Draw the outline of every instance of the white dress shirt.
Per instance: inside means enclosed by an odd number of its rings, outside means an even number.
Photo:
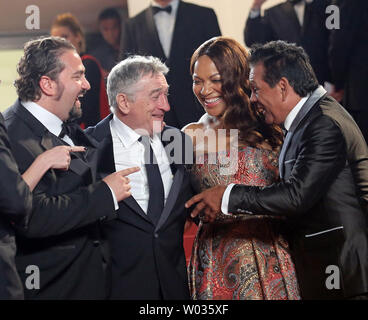
[[[58,117],[41,106],[36,103],[31,101],[23,102],[22,101],[22,105],[39,121],[52,133],[56,136],[60,136],[59,135],[62,129],[62,125],[63,121]],[[66,135],[61,139],[70,145],[74,147],[74,143],[68,135]]]
[[[146,214],[147,212],[149,197],[149,189],[147,175],[145,166],[144,155],[145,149],[143,144],[138,141],[141,135],[137,133],[132,129],[121,121],[114,115],[113,119],[110,122],[110,126],[112,137],[116,172],[117,171],[136,166],[140,167],[140,171],[134,173],[129,176],[132,195]],[[156,157],[164,187],[165,203],[172,185],[173,177],[171,170],[170,164],[160,138],[155,134],[152,139],[150,139],[152,149]]]
[[[155,23],[158,33],[160,41],[166,57],[168,58],[170,55],[171,46],[172,40],[175,24],[177,11],[179,3],[179,0],[172,0],[169,5],[173,8],[170,14],[164,11],[159,12],[154,15],[154,19]],[[161,7],[154,1],[151,2],[152,6]]]
[[[306,95],[308,96],[301,98],[301,99],[297,104],[289,113],[286,118],[284,122],[284,126],[286,130],[290,129],[292,123],[304,104],[306,102],[310,95]],[[231,183],[226,188],[222,198],[221,209],[221,210],[223,214],[229,214],[228,210],[228,206],[230,194],[232,189],[235,184]]]

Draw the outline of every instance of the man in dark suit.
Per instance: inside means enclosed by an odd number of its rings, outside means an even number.
[[[109,75],[107,84],[109,101],[114,113],[86,131],[99,141],[102,155],[99,170],[102,176],[134,165],[141,167],[141,171],[131,175],[131,196],[119,203],[118,219],[105,224],[104,229],[111,248],[112,264],[112,299],[189,299],[189,293],[183,244],[183,234],[184,224],[189,213],[184,204],[192,195],[189,179],[185,172],[184,161],[186,156],[191,163],[193,150],[190,139],[177,129],[164,126],[163,119],[165,114],[170,108],[167,98],[168,86],[165,78],[168,68],[156,57],[132,56],[124,60],[112,69]]]
[[[332,98],[326,95],[326,92],[318,83],[303,48],[279,41],[253,48],[250,60],[251,65],[250,80],[252,92],[251,99],[263,112],[267,123],[283,124],[287,132],[279,159],[279,167],[281,182],[264,188],[252,187],[242,185],[218,186],[193,198],[187,205],[199,202],[192,215],[204,209],[208,220],[212,221],[221,206],[224,213],[239,214],[256,214],[283,217],[290,231],[290,244],[294,258],[302,299],[333,299],[361,297],[367,299],[368,287],[368,246],[367,223],[368,185],[368,149],[361,132],[351,116]]]
[[[97,160],[96,143],[84,134],[77,125],[66,126],[66,121],[81,114],[79,98],[90,87],[84,75],[84,68],[80,58],[72,45],[64,39],[49,37],[30,41],[25,45],[24,54],[18,65],[19,78],[14,82],[20,99],[4,113],[11,147],[20,172],[24,172],[39,154],[58,145],[82,145],[87,148],[84,154],[72,154],[68,171],[49,170],[33,191],[33,208],[28,225],[24,228],[19,228],[16,234],[17,248],[16,265],[25,290],[25,297],[37,299],[104,299],[108,293],[108,252],[100,233],[99,222],[115,218],[114,196],[118,201],[130,195],[128,182],[121,172],[107,177],[102,181],[96,182],[96,164]]]
[[[275,40],[282,40],[302,46],[309,56],[313,68],[320,84],[324,85],[324,81],[330,81],[330,75],[328,63],[328,41],[329,31],[325,25],[327,16],[325,12],[330,0],[289,0],[265,10],[263,18],[260,14],[261,5],[268,0],[254,0],[251,10],[244,29],[244,41],[248,47],[256,43],[264,43]]]
[[[368,140],[368,105],[366,97],[366,93],[368,86],[368,65],[366,61],[366,57],[368,50],[368,2],[364,0],[349,1],[347,0],[336,0],[334,4],[338,6],[340,10],[340,28],[331,31],[329,54],[329,59],[332,77],[332,80],[337,90],[342,90],[344,95],[342,104],[347,109],[359,126],[367,142]]]
[[[197,103],[192,92],[192,81],[189,70],[190,58],[197,47],[210,38],[221,35],[215,12],[211,9],[177,0],[156,0],[154,5],[149,7],[128,21],[123,30],[122,53],[126,56],[130,54],[152,55],[160,58],[170,69],[167,78],[170,88],[169,101],[172,109],[165,114],[165,121],[168,125],[180,128],[189,123],[197,121],[203,114],[203,109]]]
[[[32,208],[32,199],[29,187],[21,177],[14,159],[11,153],[10,147],[2,115],[0,115],[0,173],[1,177],[0,182],[0,258],[0,299],[23,299],[24,295],[21,281],[16,271],[14,258],[16,253],[16,247],[13,227],[12,223],[17,223],[21,225],[26,225],[27,220]]]

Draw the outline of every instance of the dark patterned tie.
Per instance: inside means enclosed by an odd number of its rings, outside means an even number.
[[[149,137],[143,136],[137,140],[144,145],[145,149],[145,156],[144,154],[145,162],[145,166],[146,170],[149,189],[149,200],[148,205],[147,214],[156,226],[160,217],[164,207],[164,186],[162,180],[161,175],[158,164],[149,140]]]
[[[153,14],[157,14],[156,13],[164,11],[168,13],[169,14],[171,13],[172,9],[172,8],[170,5],[165,7],[164,8],[155,6],[152,7],[153,13]]]

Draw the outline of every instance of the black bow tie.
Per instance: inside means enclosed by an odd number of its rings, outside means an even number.
[[[159,13],[157,12],[165,11],[169,14],[170,14],[172,10],[172,6],[170,5],[165,7],[164,8],[155,6],[152,7],[153,13],[154,14]]]
[[[62,139],[66,135],[67,135],[72,139],[76,130],[75,126],[76,124],[72,122],[63,122],[62,125],[62,129],[58,137]]]

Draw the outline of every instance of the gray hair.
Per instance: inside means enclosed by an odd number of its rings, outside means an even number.
[[[159,58],[151,56],[145,56],[133,55],[118,63],[111,71],[107,79],[107,92],[111,111],[114,113],[117,106],[116,96],[120,93],[126,94],[133,102],[135,98],[135,84],[139,82],[143,77],[150,74],[153,75],[160,73],[164,75],[168,74],[169,69]]]

